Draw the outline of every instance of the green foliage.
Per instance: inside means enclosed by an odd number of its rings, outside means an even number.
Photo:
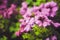
[[[19,30],[20,28],[19,27],[20,23],[18,21],[17,23],[13,23],[10,27],[9,29],[11,34],[13,31],[13,35],[12,33],[11,38],[16,38],[15,32]]]
[[[47,1],[45,0],[36,0],[36,2],[35,2],[32,0],[26,0],[26,1],[29,5],[30,6],[34,5],[38,6],[42,3],[45,3]]]
[[[36,0],[36,2],[34,3],[37,7],[38,6],[42,3],[45,3],[47,1],[45,0]]]
[[[20,23],[18,21],[16,24],[14,23],[10,26],[9,30],[11,31],[9,32],[15,32],[19,30],[19,27]]]
[[[7,40],[7,38],[8,37],[4,36],[0,38],[0,40]]]
[[[30,0],[27,0],[25,1],[29,4],[34,1]]]
[[[26,33],[22,35],[23,39],[25,40],[25,39],[29,40],[33,40],[35,38],[30,34]]]
[[[37,38],[36,40],[43,40],[38,38]]]
[[[29,32],[28,33],[24,33],[22,37],[24,38],[22,39],[29,39],[33,40],[31,39],[36,40],[43,40],[43,38],[45,38],[52,34],[50,31],[52,30],[46,28],[40,27],[36,25],[34,25],[33,29]]]
[[[42,0],[37,0],[35,3],[35,5],[40,5],[41,1]]]
[[[35,27],[33,28],[33,30],[36,36],[39,36],[39,37],[44,37],[44,36],[46,37],[52,33],[49,33],[51,30],[43,27],[39,27],[39,26],[35,25]],[[43,36],[43,35],[45,35]],[[48,34],[49,33],[49,34]],[[40,36],[39,35],[40,35]]]
[[[4,27],[4,25],[0,23],[0,28],[3,29]]]
[[[13,35],[11,36],[12,40],[14,38],[16,38],[16,36],[14,32]]]

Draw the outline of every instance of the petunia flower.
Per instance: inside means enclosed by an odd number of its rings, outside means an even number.
[[[57,9],[58,11],[57,3],[56,3],[53,1],[49,2],[48,2],[43,6],[46,8],[50,9],[49,17],[50,15],[50,17],[54,17],[56,14]]]

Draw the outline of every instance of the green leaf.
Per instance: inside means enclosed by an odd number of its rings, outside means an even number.
[[[7,40],[7,37],[6,36],[2,36],[4,37],[0,38],[0,40]]]
[[[11,33],[12,32],[14,31],[14,27],[12,26],[11,25],[9,29]]]
[[[37,35],[37,36],[41,33],[37,31],[36,33],[35,31],[35,35]]]
[[[32,1],[33,0],[26,0],[26,1],[29,5]]]
[[[16,38],[16,35],[14,34],[10,37],[12,38]]]
[[[22,34],[23,39],[30,38],[30,34],[26,33],[23,35]]]
[[[39,5],[41,2],[41,0],[37,0],[36,4]]]
[[[15,32],[19,30],[20,23],[18,22],[13,24],[12,24],[9,29],[11,33],[12,32]]]
[[[33,40],[34,39],[34,35],[33,37],[32,35],[28,33],[25,33],[22,35],[23,39]]]
[[[36,40],[43,40],[38,38],[37,38]]]
[[[2,28],[3,30],[4,26],[1,22],[0,24],[0,28]]]
[[[16,23],[16,27],[15,31],[18,31],[20,28],[20,23],[18,22]]]

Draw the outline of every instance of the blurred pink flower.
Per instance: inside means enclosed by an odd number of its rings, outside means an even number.
[[[20,35],[18,30],[16,33],[15,31],[15,35],[18,36]]]
[[[55,35],[51,37],[51,40],[57,40],[57,37]]]
[[[46,40],[50,40],[50,38],[46,38]]]
[[[3,9],[5,9],[7,6],[7,0],[0,0],[0,10]]]
[[[56,28],[60,26],[60,23],[57,23],[51,22]]]
[[[23,2],[22,5],[23,8],[27,8],[28,4],[25,2]]]
[[[2,9],[0,14],[5,18],[10,18],[13,13],[16,9],[16,5],[15,4],[11,4],[11,7],[9,8],[7,8],[3,10]]]
[[[55,34],[53,37],[52,35],[49,39],[49,37],[45,39],[48,40],[57,40],[57,38]]]
[[[24,15],[27,10],[27,7],[28,5],[25,1],[24,3],[23,1],[22,6],[20,10],[20,14],[23,15]]]

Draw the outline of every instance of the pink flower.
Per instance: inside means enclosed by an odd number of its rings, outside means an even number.
[[[28,5],[25,1],[24,3],[23,1],[22,6],[20,10],[20,14],[24,15],[27,9],[27,5]]]
[[[18,36],[20,35],[18,30],[16,33],[15,31],[15,35]]]
[[[29,32],[27,31],[31,30],[31,26],[30,25],[26,25],[26,27],[24,29],[25,32]]]
[[[44,4],[43,3],[39,6],[39,10],[40,9],[44,8]]]
[[[57,23],[51,22],[56,28],[60,26],[60,23]]]
[[[55,35],[51,37],[51,40],[57,40],[57,37]]]
[[[25,2],[23,2],[22,5],[23,8],[27,8],[28,4]]]
[[[46,40],[51,40],[48,38],[46,38]]]
[[[42,8],[41,13],[42,15],[49,16],[49,13],[50,9]]]
[[[7,4],[7,0],[0,0],[0,10],[3,9],[4,9],[8,6],[6,6]]]
[[[34,24],[34,18],[29,18],[31,19],[24,19],[18,20],[21,22],[20,27],[20,31],[19,32],[21,33],[30,31]]]
[[[24,15],[22,15],[24,19],[30,18],[28,19],[34,18],[35,20],[35,22],[34,23],[39,25],[40,26],[44,26],[45,27],[51,25],[52,20],[49,19],[48,16],[54,17],[56,14],[57,9],[58,10],[57,4],[55,2],[51,1],[52,2],[49,2],[45,4],[41,4],[41,6],[33,6],[32,8],[28,8],[28,6],[25,11],[23,5],[24,7],[24,3],[27,7],[27,3],[24,2],[22,3],[23,7],[22,5],[23,9],[21,13],[22,14]],[[53,6],[51,5],[54,4]],[[31,22],[30,21],[30,23],[31,23]],[[53,23],[53,25],[54,25],[54,24]]]
[[[39,8],[38,6],[33,6],[33,11],[36,12],[40,9]]]
[[[57,3],[56,3],[52,1],[51,2],[47,2],[45,5],[45,9],[46,8],[50,9],[49,15],[50,17],[54,17],[56,14],[57,9],[58,11]]]
[[[41,26],[45,27],[50,25],[51,24],[51,20],[49,20],[47,16],[41,15],[37,16],[35,16],[35,23]]]
[[[57,3],[53,1],[49,2],[48,1],[45,5],[45,7],[51,6],[52,7],[53,7],[57,6]]]
[[[20,10],[20,14],[23,15],[25,14],[26,10],[26,9],[22,7]]]
[[[48,40],[57,40],[57,38],[54,34],[54,36],[51,36],[49,39],[49,37],[45,39]]]
[[[51,23],[56,27],[60,26],[60,23],[55,23],[50,19],[48,18],[50,17],[54,17],[56,14],[57,9],[58,10],[57,4],[56,3],[52,1],[53,2],[49,2],[45,4],[41,4],[41,6],[34,6],[30,8],[26,5],[29,5],[25,2],[22,3],[22,8],[21,6],[20,14],[22,15],[23,19],[20,19],[19,22],[21,22],[20,27],[20,32],[19,30],[20,33],[27,32],[31,30],[36,23],[39,27],[46,27],[51,25]],[[51,5],[54,4],[53,6]],[[25,4],[25,8],[24,6]],[[47,38],[47,40],[48,40],[48,39]]]
[[[11,3],[11,7],[5,10],[4,10],[3,14],[2,14],[4,18],[10,18],[14,11],[15,11],[16,7],[16,5],[12,4]]]

